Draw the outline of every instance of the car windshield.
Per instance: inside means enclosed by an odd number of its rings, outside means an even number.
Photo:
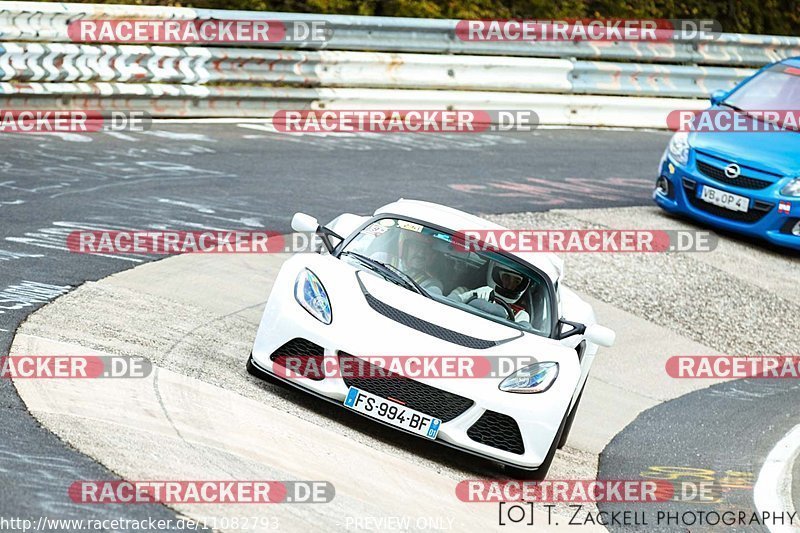
[[[745,111],[784,110],[790,110],[797,109],[800,104],[800,68],[789,66],[785,64],[777,64],[762,72],[730,95],[723,103],[729,106]]]
[[[357,234],[341,251],[340,258],[358,267],[374,271],[389,280],[421,293],[436,300],[490,320],[545,336],[550,336],[552,322],[552,295],[550,287],[541,273],[504,255],[489,251],[468,251],[454,244],[452,235],[414,222],[393,218],[383,218],[374,221]]]

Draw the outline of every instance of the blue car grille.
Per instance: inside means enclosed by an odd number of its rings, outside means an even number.
[[[698,198],[695,194],[697,183],[684,177],[683,182],[684,191],[688,200],[693,207],[709,214],[723,218],[745,223],[755,223],[764,217],[775,205],[771,203],[751,199],[749,208],[747,212],[734,211],[708,203]]]
[[[706,176],[722,183],[732,186],[756,190],[765,188],[771,185],[771,182],[741,175],[735,178],[728,178],[725,174],[724,169],[710,164],[703,161],[697,160],[697,169]]]

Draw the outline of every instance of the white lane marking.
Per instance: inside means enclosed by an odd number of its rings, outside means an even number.
[[[159,198],[157,201],[160,203],[164,203],[181,207],[187,207],[192,208],[202,213],[210,214],[214,214],[216,212],[210,206],[182,201],[178,201],[165,198]]]
[[[140,132],[143,134],[171,140],[187,140],[194,141],[217,142],[217,140],[209,137],[201,133],[181,132],[177,132],[161,130],[147,130]]]
[[[46,140],[50,140],[52,136],[59,137],[61,140],[71,142],[81,142],[86,143],[94,141],[91,136],[83,135],[77,133],[67,132],[60,132],[54,131],[52,132],[44,132],[43,135],[48,136]]]
[[[784,436],[769,453],[760,471],[753,491],[755,504],[759,512],[771,512],[788,514],[794,512],[791,495],[792,485],[792,473],[793,463],[800,453],[800,425],[797,425]],[[771,533],[782,533],[797,532],[799,527],[791,525],[765,524]]]
[[[106,131],[105,133],[109,135],[118,139],[127,141],[132,142],[138,142],[138,138],[120,132],[114,131]]]
[[[279,133],[276,129],[271,122],[267,123],[245,123],[244,122],[236,124],[238,127],[251,129],[271,132],[272,133]]]

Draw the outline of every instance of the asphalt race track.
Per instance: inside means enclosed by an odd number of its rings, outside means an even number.
[[[797,423],[796,413],[791,406],[800,405],[800,386],[792,381],[748,379],[732,381],[690,393],[646,411],[611,442],[600,458],[599,479],[628,479],[646,476],[680,482],[709,484],[714,503],[676,502],[668,508],[659,505],[657,510],[681,513],[688,512],[687,521],[699,511],[743,510],[753,512],[752,489],[760,464],[777,441]],[[657,512],[642,505],[637,511],[644,511],[649,531],[671,531],[688,526],[677,521],[656,528]],[[725,530],[740,531],[757,531],[761,528],[732,527]],[[793,475],[793,494],[797,495],[798,479]],[[636,527],[611,527],[612,530],[631,531]],[[601,508],[612,510],[621,506],[601,504]],[[691,530],[709,530],[713,528],[693,526]]]
[[[494,134],[431,136],[371,135],[346,136],[278,135],[261,123],[166,124],[143,133],[43,136],[3,135],[0,173],[0,351],[6,355],[16,329],[34,310],[85,282],[96,280],[154,259],[146,256],[83,256],[66,250],[66,234],[77,229],[219,229],[262,228],[286,233],[291,215],[299,209],[326,220],[344,211],[364,213],[400,197],[430,200],[481,214],[650,205],[652,173],[668,138],[667,133],[555,129],[526,134]],[[709,507],[752,509],[751,484],[769,450],[791,428],[800,400],[800,386],[786,381],[767,383],[752,380],[726,383],[697,391],[646,410],[608,445],[600,458],[599,478],[623,480],[664,471],[718,481],[735,471],[741,484]],[[28,414],[10,380],[0,380],[0,515],[78,517],[129,517],[174,516],[173,510],[158,506],[81,506],[68,503],[64,488],[79,479],[107,479],[115,474],[61,442]],[[793,495],[799,495],[800,476],[795,471]],[[375,424],[374,432],[389,431]]]

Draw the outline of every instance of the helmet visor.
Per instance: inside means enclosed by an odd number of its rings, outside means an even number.
[[[523,286],[524,276],[515,272],[507,270],[499,270],[496,275],[499,278],[495,280],[498,285],[507,291],[511,292],[515,292]]]

